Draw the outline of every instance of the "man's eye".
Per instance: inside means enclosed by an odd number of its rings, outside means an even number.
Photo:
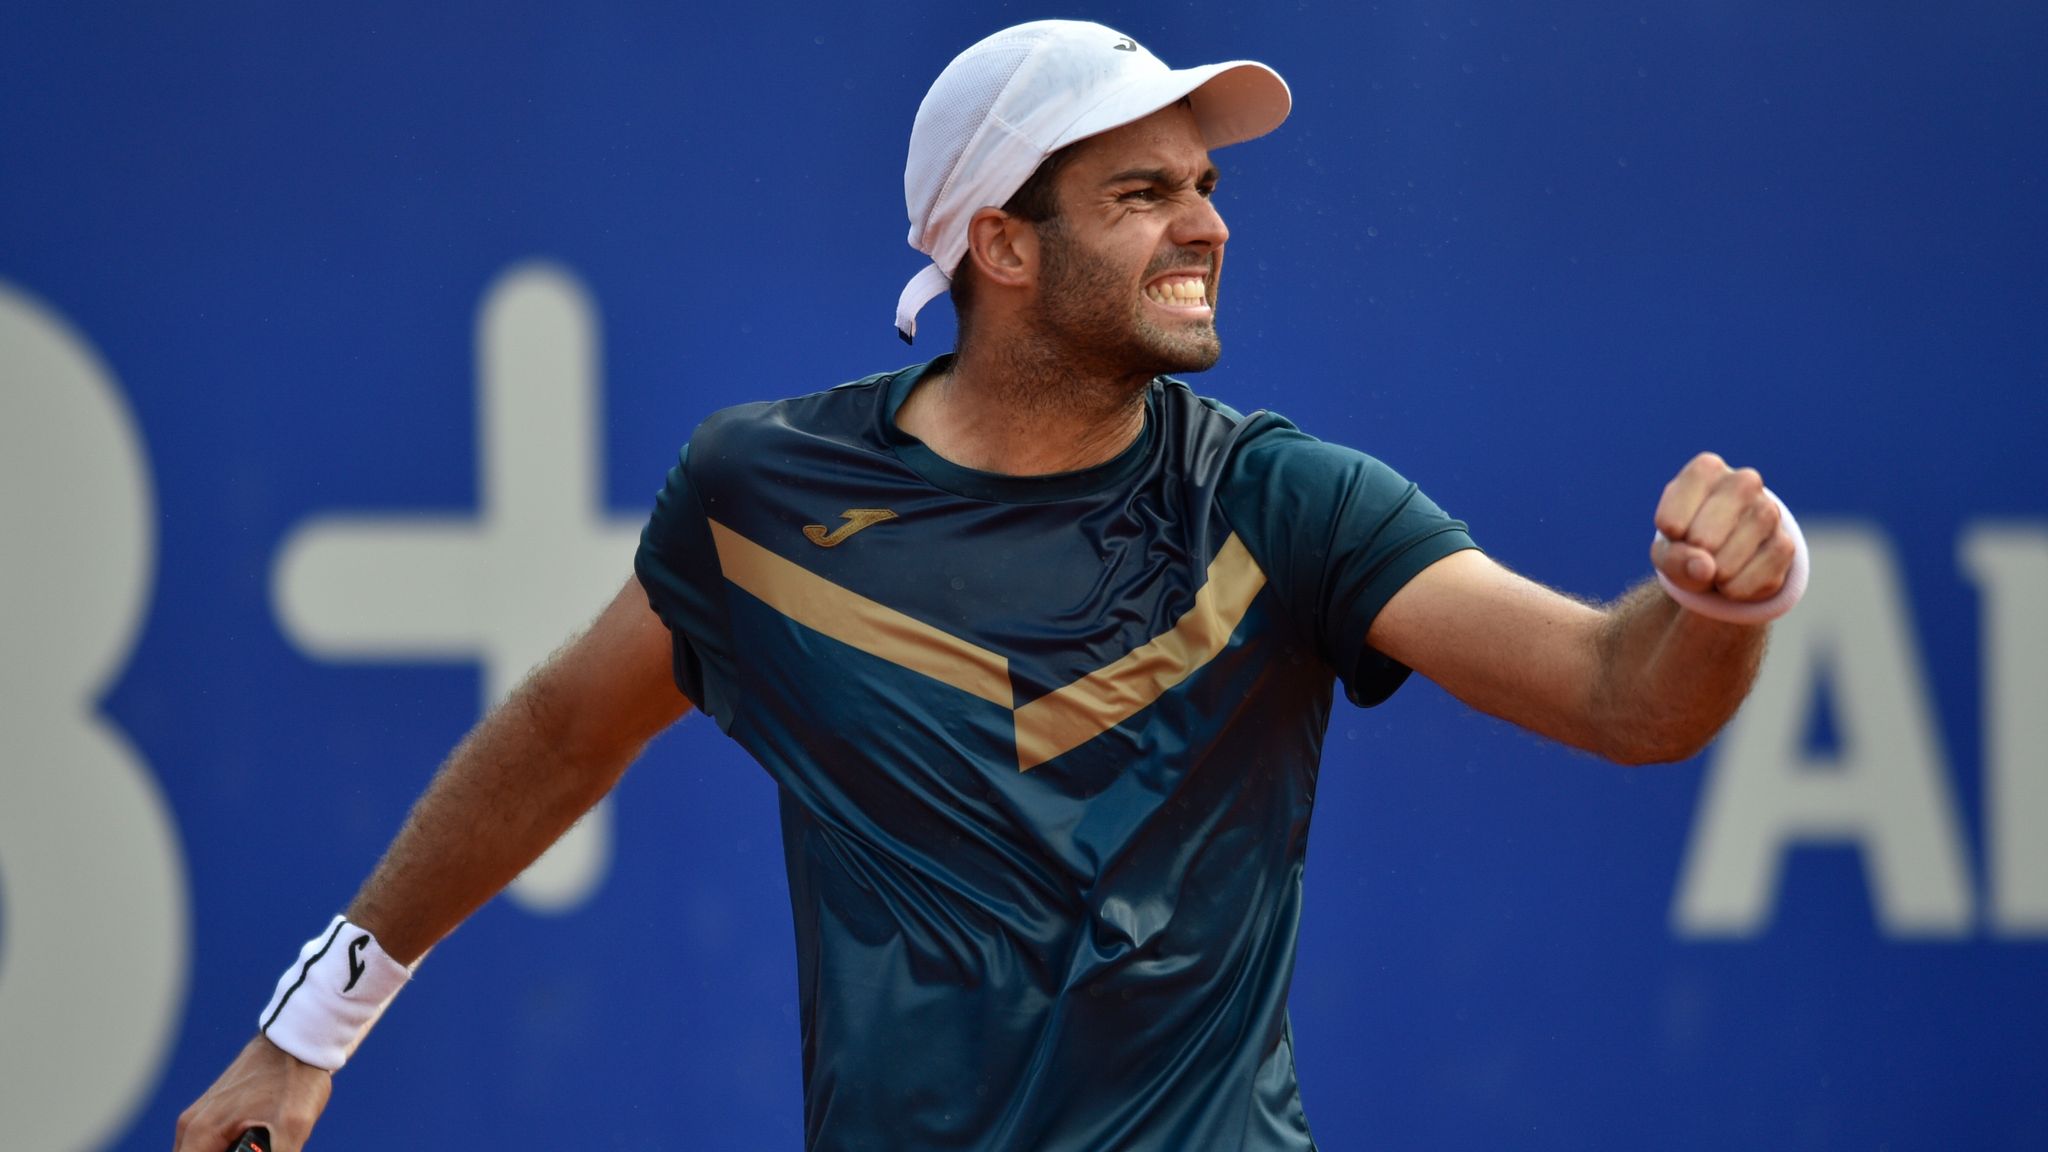
[[[1216,186],[1212,184],[1197,186],[1197,191],[1200,196],[1205,199],[1212,198],[1216,190]]]
[[[1124,192],[1118,199],[1128,201],[1153,201],[1159,198],[1157,191],[1151,188],[1142,188]]]

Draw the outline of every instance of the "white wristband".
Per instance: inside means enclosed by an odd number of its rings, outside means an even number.
[[[368,931],[337,915],[324,932],[303,945],[297,961],[282,975],[259,1020],[259,1030],[279,1048],[307,1064],[333,1071],[341,1068],[410,977],[412,971],[386,954]]]
[[[1752,602],[1731,600],[1712,592],[1696,592],[1679,587],[1660,570],[1655,573],[1665,592],[1684,608],[1708,618],[1731,623],[1754,624],[1771,621],[1790,611],[1803,595],[1808,584],[1810,564],[1807,544],[1796,520],[1789,509],[1775,493],[1765,488],[1765,492],[1778,506],[1781,513],[1780,528],[1792,538],[1796,549],[1791,567],[1780,590],[1769,599]],[[1666,539],[1660,531],[1655,539]]]

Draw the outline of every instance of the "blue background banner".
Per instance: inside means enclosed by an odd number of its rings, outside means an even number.
[[[1277,134],[1217,153],[1229,243],[1221,363],[1198,388],[1381,456],[1418,481],[1506,564],[1581,596],[1610,598],[1643,577],[1659,489],[1700,448],[1759,467],[1808,528],[1816,574],[1736,724],[1693,763],[1626,770],[1542,744],[1416,683],[1379,710],[1338,709],[1324,761],[1293,1010],[1306,1107],[1324,1148],[2048,1148],[2048,253],[2048,8],[2022,3],[1305,3],[1267,8],[1197,2],[1082,5],[1174,64],[1259,58],[1291,81],[1297,111]],[[949,348],[949,310],[936,304],[913,352],[891,330],[895,293],[922,262],[903,242],[902,152],[922,90],[951,55],[993,29],[1045,13],[923,1],[900,5],[355,5],[342,16],[273,6],[12,5],[0,26],[0,1143],[25,1149],[150,1149],[240,1046],[292,949],[345,903],[439,760],[481,712],[627,579],[634,536],[680,443],[715,408],[827,386]],[[338,1084],[315,1146],[799,1148],[796,982],[771,783],[700,717],[656,742],[609,803],[545,864],[439,948]]]

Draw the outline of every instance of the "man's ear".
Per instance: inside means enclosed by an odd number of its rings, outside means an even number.
[[[1038,261],[1038,235],[1031,222],[993,207],[985,207],[977,211],[969,221],[967,259],[973,261],[977,272],[984,282],[1009,287],[1024,287],[1035,280]]]

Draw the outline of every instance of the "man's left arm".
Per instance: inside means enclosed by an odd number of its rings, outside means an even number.
[[[1373,648],[1429,677],[1469,705],[1544,735],[1628,764],[1682,759],[1699,751],[1741,704],[1760,662],[1768,625],[1725,623],[1681,607],[1653,580],[1599,608],[1575,601],[1514,574],[1476,551],[1458,551],[1412,578],[1377,614],[1366,638]],[[1654,518],[1660,534],[1651,561],[1663,576],[1682,589],[1742,604],[1765,601],[1780,591],[1793,567],[1796,544],[1755,470],[1730,468],[1719,456],[1703,452],[1666,487]]]

